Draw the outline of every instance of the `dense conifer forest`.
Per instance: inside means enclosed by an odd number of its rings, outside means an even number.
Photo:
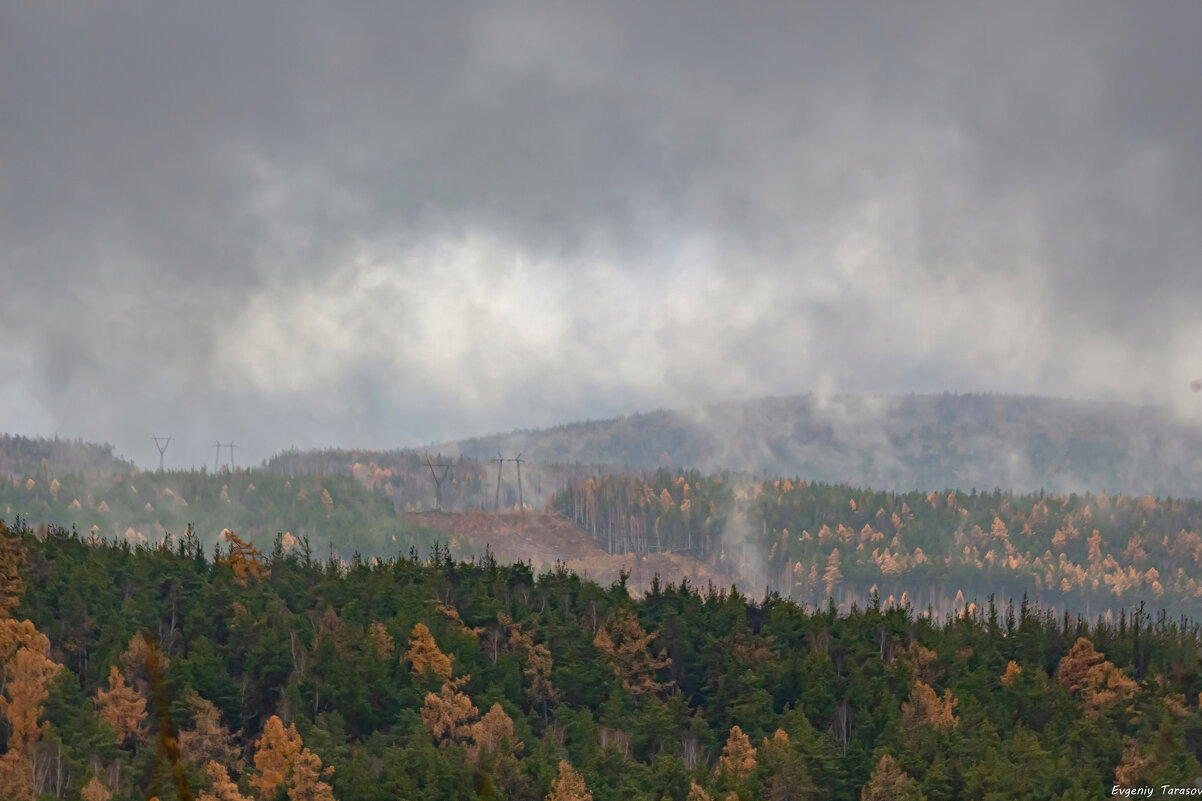
[[[640,559],[661,553],[696,561],[664,579],[729,577],[757,596],[767,591],[817,607],[832,597],[839,608],[864,607],[875,590],[886,603],[908,603],[918,612],[946,615],[992,595],[1004,602],[1027,598],[1043,607],[1111,620],[1141,600],[1172,615],[1202,616],[1202,502],[1168,496],[950,491],[900,493],[790,479],[759,479],[746,474],[667,470],[582,476],[581,467],[534,464],[523,486],[528,495],[545,498],[543,510],[579,527],[591,549],[570,552],[566,541],[539,542],[543,549],[593,575],[612,575],[613,557],[629,558],[641,591],[649,578]],[[207,550],[217,544],[226,528],[264,544],[282,533],[289,542],[307,538],[315,550],[349,560],[356,551],[364,558],[386,558],[415,546],[424,553],[438,539],[459,559],[482,556],[488,539],[464,536],[469,527],[452,519],[434,535],[414,512],[439,506],[450,511],[492,510],[495,503],[518,499],[515,483],[497,490],[495,468],[464,458],[436,493],[430,473],[413,454],[409,462],[388,467],[355,460],[344,465],[345,473],[293,474],[264,470],[111,473],[99,476],[38,470],[33,474],[0,481],[0,516],[75,529],[83,535],[150,545],[190,527]],[[530,533],[513,516],[491,542],[494,549],[519,553]]]
[[[1189,786],[1202,772],[1202,676],[1198,625],[1135,607],[1109,623],[988,601],[939,621],[874,598],[847,611],[705,587],[657,585],[636,600],[622,581],[604,588],[561,569],[537,575],[526,565],[455,561],[444,549],[386,559],[323,559],[303,542],[257,546],[233,534],[212,554],[190,534],[153,545],[105,542],[59,528],[15,527],[0,538],[0,654],[4,723],[0,797],[88,799],[582,799],[1021,799],[1094,799],[1120,787]]]

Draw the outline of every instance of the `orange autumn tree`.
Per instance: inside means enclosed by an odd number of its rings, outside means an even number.
[[[878,762],[867,785],[861,790],[861,801],[922,801],[925,797],[916,781],[901,770],[891,755],[885,753]]]
[[[756,757],[757,749],[750,744],[750,739],[738,725],[734,725],[731,729],[716,770],[716,775],[728,775],[739,781],[749,775],[756,766]]]
[[[482,757],[498,754],[502,757],[512,757],[513,752],[523,749],[523,743],[515,738],[513,721],[504,711],[499,703],[494,703],[487,713],[476,723],[470,727],[470,743],[467,750],[470,761],[477,762]]]
[[[150,694],[149,672],[151,659],[157,660],[159,672],[166,671],[170,661],[157,648],[153,648],[150,642],[142,634],[135,634],[131,639],[128,646],[119,659],[122,672],[131,687],[141,695],[148,698]]]
[[[232,781],[225,766],[214,761],[210,761],[205,766],[205,771],[210,783],[210,788],[200,793],[197,797],[197,801],[254,801],[249,797],[242,795],[236,783]]]
[[[1115,780],[1120,788],[1133,788],[1138,786],[1146,780],[1146,774],[1150,772],[1151,762],[1147,757],[1141,754],[1135,740],[1130,737],[1124,737],[1124,750],[1120,764],[1115,769]]]
[[[840,568],[841,565],[839,551],[835,547],[829,556],[823,578],[825,588],[827,596],[833,596],[834,589],[839,583],[844,578]]]
[[[369,629],[369,633],[373,644],[376,651],[381,658],[387,659],[391,656],[395,649],[395,643],[391,635],[384,624],[379,622],[371,622]]]
[[[20,573],[27,557],[22,541],[0,521],[0,689],[0,713],[8,724],[7,750],[0,758],[0,797],[23,801],[34,799],[34,757],[37,745],[49,724],[38,722],[49,694],[48,685],[63,668],[49,658],[49,641],[30,620],[18,621],[10,617],[26,587]]]
[[[234,742],[232,734],[221,723],[219,710],[210,702],[192,690],[184,699],[192,712],[193,720],[193,729],[180,731],[178,737],[181,752],[185,759],[196,765],[206,765],[212,761],[222,766],[239,768],[241,761],[238,749]]]
[[[0,711],[10,727],[6,753],[0,756],[0,797],[17,801],[31,801],[34,797],[34,755],[36,746],[49,724],[38,722],[43,712],[43,704],[49,695],[48,685],[63,667],[48,658],[49,640],[28,620],[18,621],[6,616],[0,618],[0,677],[3,681],[3,693],[0,697]]]
[[[468,730],[470,738],[466,745],[467,760],[477,766],[477,770],[489,775],[497,788],[504,790],[512,788],[520,781],[517,756],[525,745],[515,737],[513,722],[498,703],[494,703],[487,713]]]
[[[81,797],[82,801],[110,801],[112,794],[104,783],[100,780],[98,776],[93,775],[88,783],[81,791]]]
[[[904,725],[907,731],[912,734],[927,723],[937,730],[943,730],[958,727],[959,720],[952,711],[960,702],[946,689],[941,700],[932,688],[918,679],[913,689],[910,700],[904,703],[902,707]]]
[[[553,664],[550,652],[545,644],[534,642],[533,632],[525,631],[503,612],[498,614],[498,622],[501,627],[492,631],[498,640],[503,632],[507,638],[506,643],[506,650],[523,650],[526,656],[526,665],[522,672],[531,681],[526,693],[532,704],[541,705],[546,716],[547,706],[555,703],[560,695],[552,685],[550,679]],[[494,662],[497,648],[494,643]]]
[[[605,626],[599,628],[594,639],[594,644],[606,659],[626,690],[636,697],[657,692],[672,685],[672,680],[662,683],[656,680],[656,672],[672,664],[662,648],[658,655],[652,655],[649,649],[650,642],[658,635],[658,631],[648,633],[642,627],[633,611],[624,608],[617,611]]]
[[[100,719],[111,726],[116,733],[118,743],[123,746],[131,741],[138,742],[144,738],[147,718],[147,700],[127,684],[126,680],[121,671],[115,665],[110,667],[108,682],[110,690],[98,689],[94,701]]]
[[[1057,680],[1074,694],[1081,697],[1086,717],[1095,719],[1102,712],[1122,701],[1131,700],[1138,688],[1138,684],[1110,662],[1105,660],[1103,654],[1096,651],[1091,640],[1081,636],[1058,665]]]
[[[568,762],[561,760],[558,766],[558,777],[552,782],[551,792],[545,797],[545,801],[593,801],[592,793],[588,790],[583,778]]]
[[[429,671],[448,681],[451,676],[453,655],[449,656],[443,653],[439,648],[427,626],[422,623],[417,623],[411,633],[406,658],[415,673],[422,673]]]
[[[469,677],[465,676],[458,679],[448,679],[444,681],[439,694],[427,693],[421,713],[422,721],[442,747],[464,742],[472,735],[478,711],[469,698],[460,689]]]
[[[226,556],[222,557],[217,560],[219,564],[230,565],[234,573],[235,581],[242,586],[246,586],[250,580],[263,577],[269,572],[262,552],[255,548],[251,542],[243,540],[232,531],[224,528],[221,535],[229,544],[229,551]]]
[[[325,780],[333,773],[333,766],[323,768],[320,758],[304,745],[294,723],[285,728],[279,717],[273,715],[268,721],[256,746],[255,761],[256,774],[249,780],[262,801],[274,799],[281,785],[287,788],[290,801],[334,801],[331,788]]]

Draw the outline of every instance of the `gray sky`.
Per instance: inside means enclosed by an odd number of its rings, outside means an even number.
[[[145,466],[158,463],[149,432],[175,434],[168,465],[211,461],[213,439],[236,440],[244,464],[294,444],[390,447],[666,406],[794,392],[983,390],[1202,405],[1186,386],[1202,372],[1202,5],[1187,2],[643,3],[320,4],[73,4],[0,3],[0,431],[102,439]]]

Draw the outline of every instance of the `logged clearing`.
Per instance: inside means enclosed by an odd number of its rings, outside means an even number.
[[[536,572],[543,572],[561,561],[571,571],[605,586],[617,581],[621,570],[631,571],[628,584],[632,591],[645,591],[650,585],[653,577],[658,574],[662,582],[677,584],[686,577],[692,585],[704,588],[710,583],[726,589],[733,579],[684,553],[639,554],[627,553],[611,555],[596,545],[586,532],[564,517],[548,513],[485,512],[453,513],[429,511],[404,515],[409,522],[445,534],[456,557],[465,558],[481,556],[488,547],[500,563],[530,562]]]

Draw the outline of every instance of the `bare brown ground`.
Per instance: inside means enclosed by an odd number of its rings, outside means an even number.
[[[692,585],[703,589],[710,583],[722,588],[730,586],[731,577],[717,573],[713,568],[685,554],[668,553],[639,555],[631,553],[610,555],[595,544],[586,532],[562,516],[543,513],[465,513],[421,512],[404,515],[409,522],[445,534],[457,558],[469,558],[483,555],[487,546],[500,563],[531,562],[536,572],[543,572],[561,561],[571,571],[605,586],[617,582],[621,569],[630,571],[628,586],[635,592],[646,591],[656,573],[664,584],[677,584],[686,577]]]

